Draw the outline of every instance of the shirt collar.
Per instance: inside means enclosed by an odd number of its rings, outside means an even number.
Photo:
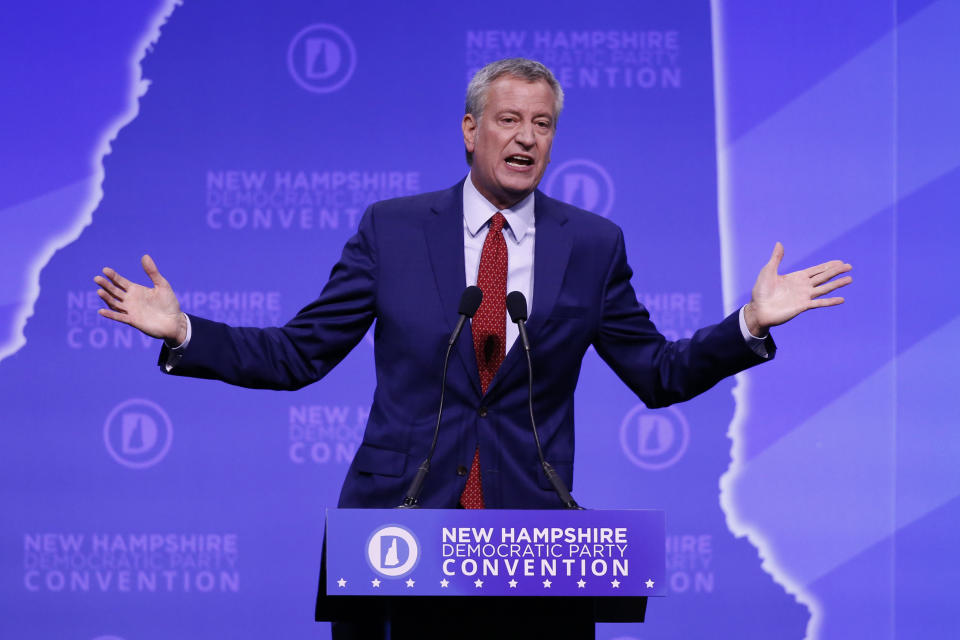
[[[476,236],[482,228],[498,210],[498,209],[481,194],[472,183],[471,174],[468,173],[464,183],[463,192],[463,205],[465,225],[471,236]],[[528,232],[533,230],[534,224],[534,193],[532,193],[508,209],[500,209],[507,222],[515,241],[519,244]]]

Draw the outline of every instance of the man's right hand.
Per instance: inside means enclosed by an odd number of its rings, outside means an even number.
[[[109,308],[98,310],[101,316],[130,325],[148,335],[157,338],[164,339],[170,348],[178,346],[186,340],[187,322],[181,311],[178,300],[166,279],[161,275],[150,255],[144,255],[141,260],[143,268],[153,284],[153,288],[147,288],[128,280],[109,267],[103,269],[104,276],[96,276],[93,281],[102,288],[96,292]]]

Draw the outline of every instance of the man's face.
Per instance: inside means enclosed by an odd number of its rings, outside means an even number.
[[[508,208],[523,199],[537,187],[550,160],[550,153],[555,130],[555,94],[546,81],[529,82],[511,75],[503,75],[489,86],[484,109],[478,122],[470,113],[464,116],[462,124],[465,148],[473,153],[472,180],[478,191],[500,209]]]

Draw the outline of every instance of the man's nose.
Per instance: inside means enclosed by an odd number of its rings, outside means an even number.
[[[517,142],[526,148],[532,147],[535,143],[534,126],[532,122],[527,123],[523,123],[519,126],[515,138]]]

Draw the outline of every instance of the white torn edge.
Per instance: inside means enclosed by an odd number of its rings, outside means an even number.
[[[778,561],[764,532],[758,527],[748,523],[738,513],[733,494],[733,488],[745,464],[744,430],[749,411],[750,385],[748,372],[742,372],[735,377],[736,382],[732,392],[736,404],[726,436],[731,440],[731,464],[719,480],[720,506],[725,515],[727,528],[738,538],[746,537],[757,550],[763,570],[810,612],[805,639],[815,640],[818,636],[822,618],[822,606],[814,594],[806,590],[804,585],[794,580]],[[719,233],[720,239],[723,301],[726,314],[732,313],[737,302],[736,279],[734,259],[737,250],[733,230],[733,214],[730,201],[731,183],[731,168],[727,161],[728,123],[724,50],[722,0],[710,0],[716,136]]]
[[[25,325],[34,312],[35,305],[40,293],[40,273],[57,251],[75,241],[92,221],[93,214],[104,196],[102,186],[105,175],[103,160],[112,150],[111,144],[117,137],[120,130],[135,119],[139,112],[139,101],[147,92],[150,82],[143,77],[141,63],[160,38],[160,30],[183,0],[166,0],[150,19],[148,26],[135,47],[129,63],[131,92],[127,110],[115,118],[106,128],[92,157],[92,170],[89,182],[90,192],[85,203],[80,207],[79,214],[71,227],[47,240],[28,265],[26,294],[13,321],[13,338],[6,344],[0,345],[0,362],[15,353],[27,343],[24,333]]]

